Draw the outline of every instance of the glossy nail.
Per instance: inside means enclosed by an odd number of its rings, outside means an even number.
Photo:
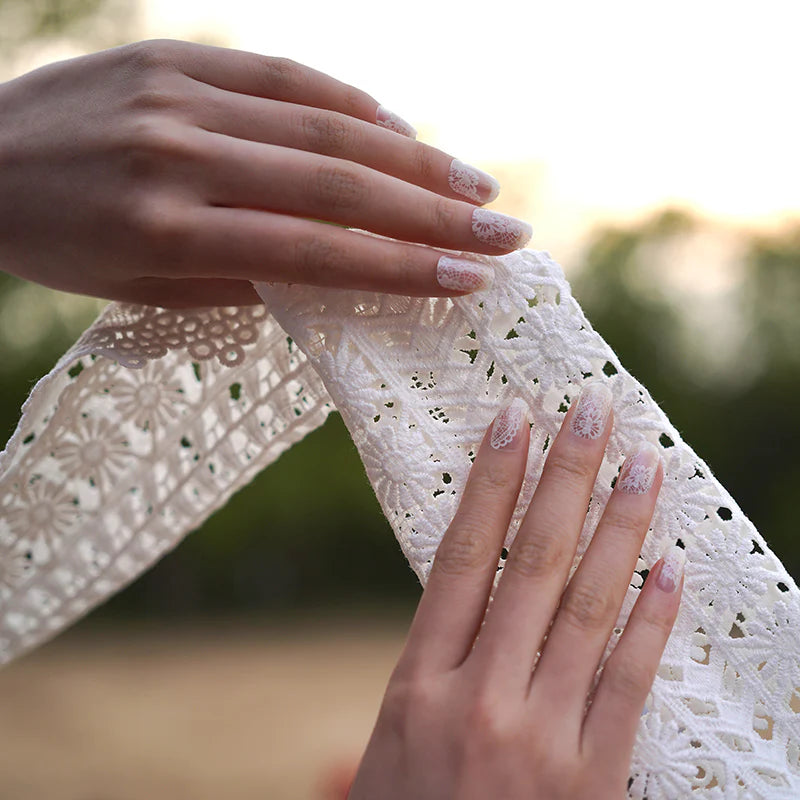
[[[616,490],[630,494],[643,494],[649,491],[652,486],[660,461],[660,455],[658,449],[651,443],[643,440],[635,445],[633,449],[626,458],[615,486]]]
[[[601,436],[605,429],[612,405],[612,396],[609,388],[602,382],[596,381],[586,384],[582,389],[570,426],[573,433],[581,438],[590,439],[596,439]]]
[[[494,271],[487,265],[466,259],[447,256],[441,256],[437,265],[437,280],[440,285],[445,288],[463,292],[471,292],[491,288],[494,278]]]
[[[500,186],[497,180],[492,176],[457,159],[453,159],[449,167],[448,181],[450,188],[456,193],[478,202],[487,203],[495,199],[499,194]]]
[[[672,545],[665,551],[660,569],[656,578],[656,586],[661,590],[667,593],[673,593],[679,586],[684,572],[685,562],[685,550],[676,545]]]
[[[529,224],[517,219],[497,212],[482,208],[475,208],[472,215],[472,232],[478,240],[486,244],[505,249],[518,249],[524,247],[532,237],[532,229]]]
[[[497,415],[493,424],[490,439],[490,444],[493,449],[502,449],[507,447],[515,441],[527,417],[527,404],[519,398],[515,398],[511,403]]]
[[[381,105],[377,108],[376,118],[376,122],[378,126],[388,129],[413,139],[416,139],[417,133],[416,129],[406,121],[385,107]]]

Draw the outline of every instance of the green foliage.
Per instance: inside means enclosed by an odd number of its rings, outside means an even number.
[[[573,288],[594,328],[610,343],[628,369],[646,385],[685,439],[709,465],[754,523],[793,576],[800,576],[800,546],[796,534],[796,488],[800,483],[800,415],[796,412],[800,390],[800,224],[778,235],[749,237],[742,233],[741,263],[743,275],[734,293],[723,300],[741,313],[729,321],[731,340],[737,340],[727,375],[698,373],[695,362],[698,353],[713,363],[715,344],[686,338],[689,321],[675,301],[668,299],[648,261],[683,237],[693,235],[703,224],[679,212],[668,211],[635,228],[598,231],[587,252],[585,267]],[[696,263],[699,284],[705,264]]]

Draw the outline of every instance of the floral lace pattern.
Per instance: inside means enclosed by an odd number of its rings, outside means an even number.
[[[630,798],[797,798],[800,790],[800,668],[796,633],[800,624],[800,595],[794,582],[729,495],[585,319],[561,271],[546,254],[527,251],[492,260],[497,277],[492,289],[461,298],[415,298],[278,285],[257,287],[273,316],[260,309],[206,309],[178,312],[112,304],[28,398],[19,427],[0,458],[0,658],[5,662],[53,635],[143,571],[284,450],[322,422],[336,403],[358,448],[373,487],[408,560],[424,584],[440,539],[454,513],[476,448],[497,410],[523,397],[533,423],[527,474],[508,540],[510,546],[565,410],[587,381],[601,381],[612,391],[615,425],[593,495],[574,565],[585,549],[626,454],[643,438],[658,448],[666,472],[658,507],[606,656],[618,641],[647,570],[670,543],[683,546],[687,563],[683,604],[640,724],[628,792]]]

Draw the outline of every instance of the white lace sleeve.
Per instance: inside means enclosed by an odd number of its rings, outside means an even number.
[[[589,377],[605,379],[614,395],[615,427],[595,489],[575,563],[581,557],[626,451],[642,437],[659,446],[667,468],[657,510],[608,651],[615,647],[642,582],[642,575],[669,542],[683,544],[687,558],[683,604],[640,724],[629,790],[631,798],[795,798],[800,796],[800,664],[798,653],[800,598],[797,586],[729,495],[584,317],[560,269],[547,255],[528,251],[490,260],[497,274],[493,289],[455,300],[412,298],[291,286],[258,286],[274,320],[261,309],[211,309],[181,313],[113,305],[31,395],[20,424],[0,462],[0,600],[3,604],[0,650],[5,661],[50,636],[138,574],[290,444],[321,423],[335,402],[349,428],[382,506],[412,567],[425,582],[439,541],[453,515],[477,444],[499,405],[517,396],[528,403],[533,421],[528,472],[508,545],[540,474],[546,450],[572,397]]]
[[[20,423],[0,458],[0,662],[8,661],[53,635],[138,576],[292,444],[323,423],[333,407],[317,373],[263,307],[199,309],[183,312],[112,303],[76,344],[36,386],[24,406]]]

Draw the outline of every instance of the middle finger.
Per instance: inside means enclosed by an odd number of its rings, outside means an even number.
[[[289,148],[247,141],[203,131],[200,136],[202,150],[209,154],[206,172],[208,182],[207,199],[210,204],[238,208],[256,208],[290,215],[317,219],[366,230],[396,239],[455,250],[495,255],[522,247],[529,241],[532,232],[528,223],[461,201],[446,198],[396,178],[352,162]]]

